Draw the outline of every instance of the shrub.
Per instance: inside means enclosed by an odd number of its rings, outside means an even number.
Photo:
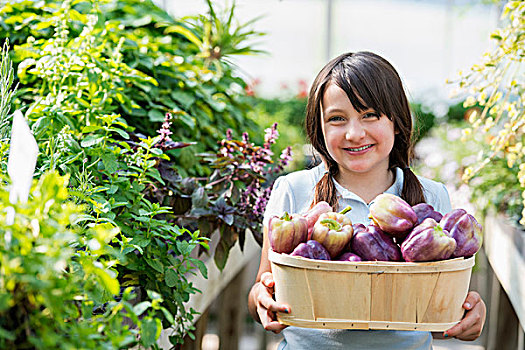
[[[4,180],[0,193],[0,347],[12,349],[50,349],[93,348],[119,349],[137,344],[137,332],[123,325],[125,314],[118,311],[127,310],[127,316],[138,319],[130,303],[131,290],[125,290],[117,302],[120,291],[114,264],[120,253],[107,245],[119,232],[109,225],[99,224],[83,229],[69,224],[83,213],[83,208],[68,201],[67,178],[51,172],[43,175],[33,188],[28,203],[11,204]],[[150,322],[149,316],[138,323]],[[140,342],[146,346],[147,338]]]

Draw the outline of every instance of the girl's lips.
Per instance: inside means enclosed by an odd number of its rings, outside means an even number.
[[[357,147],[350,147],[344,148],[345,151],[353,155],[359,155],[367,152],[375,145],[371,144],[368,144],[368,145]]]

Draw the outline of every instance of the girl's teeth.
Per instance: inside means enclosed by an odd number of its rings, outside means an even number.
[[[368,148],[372,146],[370,145],[366,145],[368,146],[365,146],[357,148],[347,148],[351,151],[355,152],[363,150]]]

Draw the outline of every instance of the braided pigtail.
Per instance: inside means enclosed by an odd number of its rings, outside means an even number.
[[[333,209],[337,208],[338,203],[337,190],[335,184],[333,180],[334,172],[337,173],[337,165],[333,160],[332,162],[328,162],[333,164],[329,169],[318,182],[315,187],[314,192],[314,198],[312,203],[310,207],[312,207],[320,201],[324,201],[328,203]]]
[[[423,189],[422,185],[417,177],[411,170],[408,166],[403,169],[404,178],[402,191],[401,196],[407,203],[413,206],[419,203],[425,203],[426,201],[424,196]]]

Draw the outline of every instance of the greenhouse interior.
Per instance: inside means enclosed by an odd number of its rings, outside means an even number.
[[[233,350],[350,349],[525,350],[525,1],[501,0],[0,0],[0,181],[0,349],[148,349]]]

